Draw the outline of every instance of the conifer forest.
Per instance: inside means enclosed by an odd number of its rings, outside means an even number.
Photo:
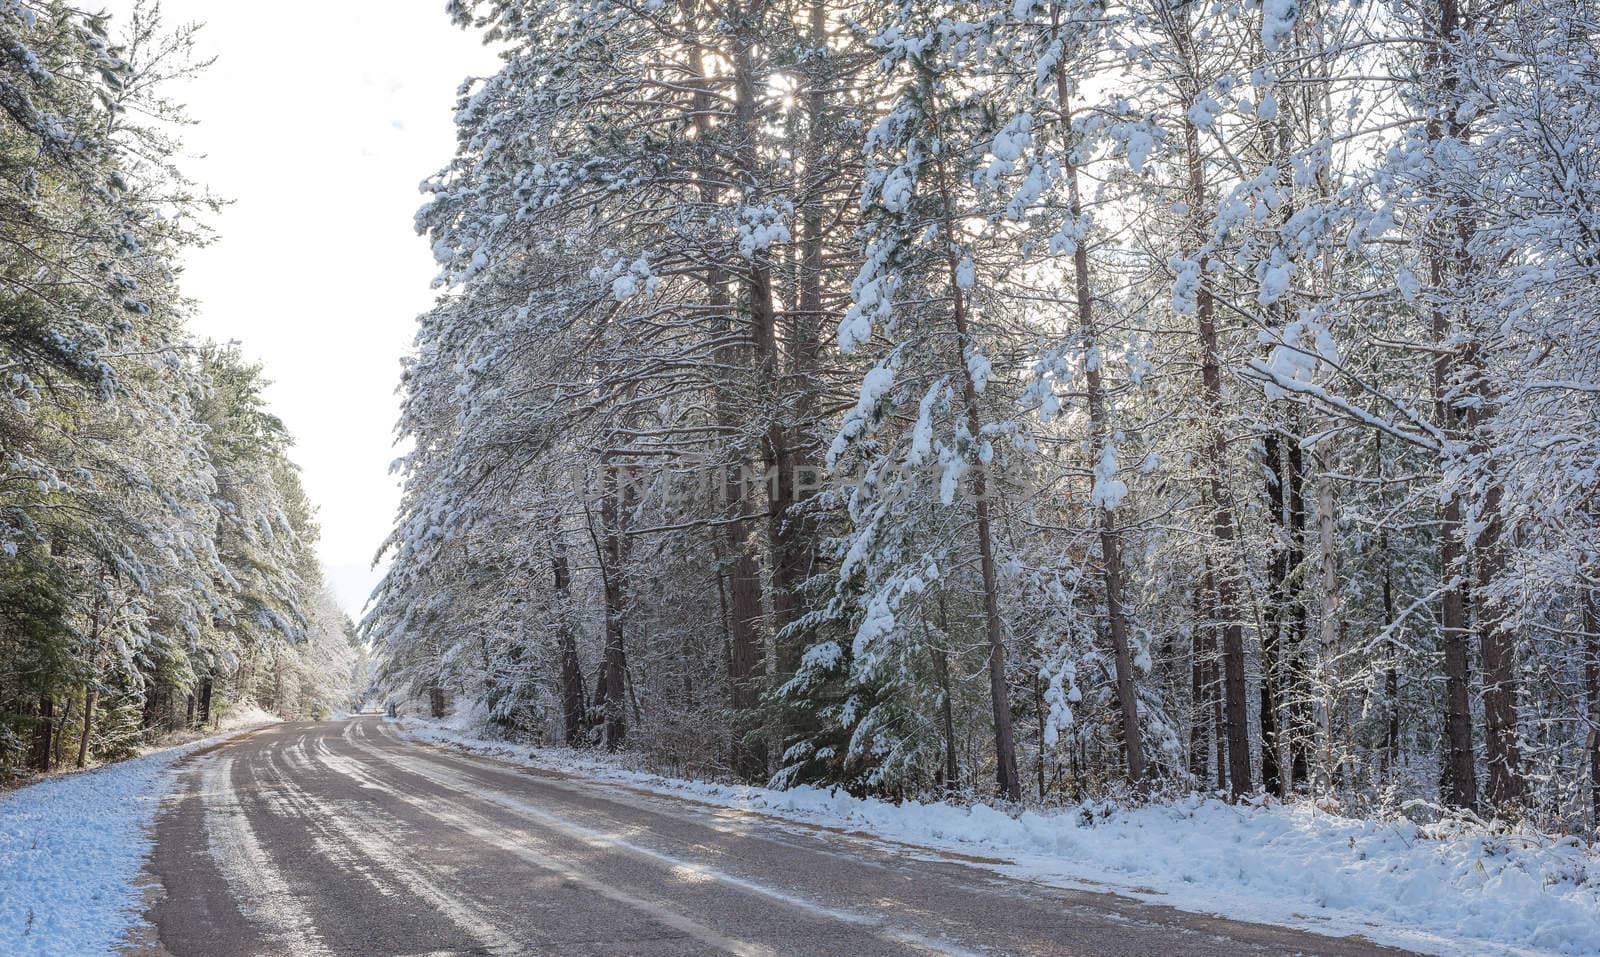
[[[0,0],[0,954],[253,955],[428,954],[673,955],[1600,954],[1600,1],[1582,0],[293,0],[265,5],[163,0]]]
[[[669,768],[754,782],[830,784],[894,798],[955,793],[1041,803],[1189,788],[1311,797],[1362,812],[1417,800],[1581,830],[1600,808],[1600,204],[1599,9],[1582,2],[1209,3],[991,2],[513,2],[455,3],[455,17],[505,48],[502,71],[461,91],[458,155],[432,179],[417,221],[440,261],[439,304],[423,318],[404,376],[405,502],[387,552],[395,559],[367,620],[388,680],[413,696],[476,702],[504,729],[543,740],[639,750]]]

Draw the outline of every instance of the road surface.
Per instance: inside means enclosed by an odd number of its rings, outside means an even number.
[[[401,739],[375,716],[336,722],[284,724],[243,737],[195,758],[157,828],[149,891],[151,927],[129,953],[181,957],[252,955],[532,955],[642,957],[719,954],[872,957],[879,955],[1110,955],[1399,954],[1354,938],[1332,938],[1184,913],[1108,894],[1052,889],[1002,878],[972,863],[852,835],[507,765]]]

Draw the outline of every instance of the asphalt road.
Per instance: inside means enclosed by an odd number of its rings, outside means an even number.
[[[129,953],[186,957],[318,955],[711,955],[1091,955],[1400,954],[1368,943],[1189,914],[1109,894],[1051,889],[999,877],[973,863],[822,828],[813,828],[458,754],[399,738],[374,716],[345,721],[280,725],[233,741],[190,761],[182,788],[159,820],[149,890],[151,928]]]

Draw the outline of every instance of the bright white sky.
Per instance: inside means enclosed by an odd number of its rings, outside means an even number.
[[[167,25],[201,21],[200,54],[219,58],[207,76],[171,93],[200,125],[186,131],[188,175],[234,201],[216,223],[221,241],[189,255],[182,289],[202,305],[193,330],[202,337],[239,341],[247,357],[264,362],[272,385],[267,399],[298,441],[293,456],[320,511],[322,561],[344,607],[356,618],[379,575],[370,566],[390,527],[399,496],[397,478],[390,475],[400,358],[410,348],[416,315],[432,303],[433,262],[426,241],[413,233],[413,214],[422,201],[417,184],[445,163],[454,151],[454,92],[465,76],[491,73],[498,62],[474,35],[451,26],[442,0],[164,0]],[[113,14],[130,8],[133,0],[108,0]]]

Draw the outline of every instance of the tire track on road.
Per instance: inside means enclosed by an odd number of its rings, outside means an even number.
[[[828,919],[862,928],[881,938],[925,952],[960,957],[985,957],[985,953],[951,941],[901,927],[882,918],[832,906],[651,848],[612,832],[603,831],[566,819],[502,791],[485,791],[480,783],[449,768],[447,764],[417,748],[393,753],[352,740],[352,747],[376,760],[427,780],[448,791],[472,795],[475,799],[498,806],[593,847],[615,849],[662,866],[681,877],[711,881]],[[329,751],[325,741],[318,741],[314,746],[328,754],[324,760],[347,760]],[[422,764],[432,765],[432,770],[422,768]]]

